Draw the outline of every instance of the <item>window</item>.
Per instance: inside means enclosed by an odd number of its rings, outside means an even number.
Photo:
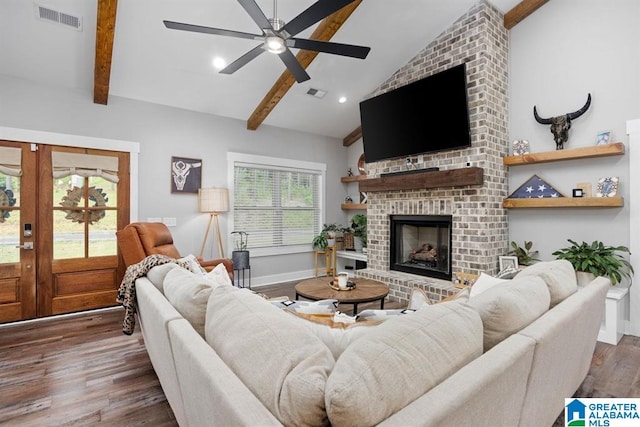
[[[285,159],[229,153],[228,157],[232,195],[232,217],[230,223],[230,231],[243,231],[248,233],[248,249],[252,250],[252,256],[302,252],[310,250],[312,238],[320,232],[324,217],[324,185],[326,165]]]

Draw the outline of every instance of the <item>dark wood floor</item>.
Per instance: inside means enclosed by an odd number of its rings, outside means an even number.
[[[11,324],[0,327],[0,426],[134,426],[138,425],[173,426],[177,424],[149,361],[139,329],[131,336],[123,335],[121,328],[123,312],[120,308],[32,322]],[[617,347],[598,342],[589,374],[576,395],[586,397],[640,397],[640,337],[625,336]],[[293,296],[293,285],[284,284],[258,290],[270,296],[285,295]],[[394,303],[387,303],[386,308],[394,308]],[[563,425],[561,416],[557,425]]]

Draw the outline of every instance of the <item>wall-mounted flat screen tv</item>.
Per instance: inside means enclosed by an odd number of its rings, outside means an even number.
[[[360,102],[360,112],[365,161],[371,162],[420,154],[462,148],[470,146],[470,125],[467,101],[466,72],[465,63]]]

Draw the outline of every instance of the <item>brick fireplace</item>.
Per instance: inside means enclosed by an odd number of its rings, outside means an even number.
[[[502,201],[508,194],[508,178],[501,158],[508,153],[508,32],[503,25],[503,14],[488,3],[480,1],[382,85],[371,97],[465,62],[467,66],[467,84],[472,143],[470,148],[420,156],[416,165],[418,169],[439,168],[439,172],[428,172],[442,175],[433,177],[447,183],[440,186],[427,188],[418,184],[412,188],[398,187],[368,190],[368,269],[358,270],[359,275],[388,283],[390,287],[389,299],[406,302],[412,288],[416,286],[426,290],[432,299],[437,300],[456,292],[450,281],[390,270],[390,216],[395,215],[447,216],[451,218],[451,273],[496,273],[498,268],[498,257],[508,251],[508,228],[507,213],[502,207]],[[407,170],[405,158],[365,164],[369,179]],[[465,180],[451,180],[447,174],[465,176],[473,173],[480,173],[481,179],[471,185]]]

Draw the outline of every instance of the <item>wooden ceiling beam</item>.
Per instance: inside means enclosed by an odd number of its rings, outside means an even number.
[[[259,104],[247,121],[247,129],[255,131],[286,94],[296,81],[293,75],[287,70],[285,70]],[[338,11],[327,17],[321,22],[312,34],[310,40],[329,41],[335,34],[353,12],[360,4],[363,0],[356,0]],[[300,50],[296,57],[305,70],[319,53],[317,52],[304,50]]]
[[[115,29],[116,14],[117,8],[117,0],[98,0],[97,17],[95,54],[94,71],[94,103],[106,105],[108,101],[110,76]]]
[[[524,0],[506,13],[504,16],[504,24],[505,28],[510,29],[533,13],[550,0]],[[359,126],[343,139],[343,146],[348,147],[362,137],[362,128]]]
[[[506,29],[510,29],[526,18],[533,13],[538,9],[550,0],[524,0],[507,12],[504,16],[504,25]]]
[[[362,130],[361,126],[359,126],[343,139],[343,146],[347,147],[351,145],[361,138],[362,138]]]

